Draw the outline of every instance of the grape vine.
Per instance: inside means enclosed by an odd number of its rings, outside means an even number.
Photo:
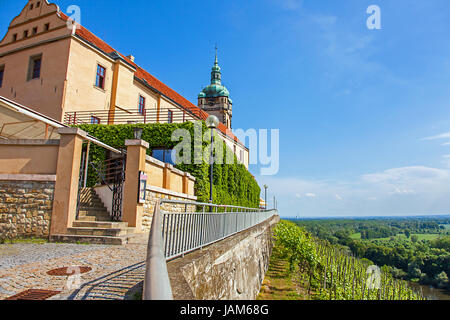
[[[304,229],[289,221],[281,221],[275,229],[274,236],[283,257],[287,259],[291,273],[296,275],[297,284],[307,289],[309,298],[323,300],[425,300],[422,294],[409,287],[407,282],[394,278],[386,267],[379,268],[366,259],[358,259],[342,246],[333,245],[326,241],[314,237]]]

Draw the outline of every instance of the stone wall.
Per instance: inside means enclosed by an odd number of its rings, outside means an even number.
[[[146,202],[144,206],[142,221],[142,232],[149,232],[151,228],[152,220],[156,204],[158,200],[163,199],[175,200],[186,201],[195,201],[195,197],[180,194],[176,195],[168,190],[161,189],[155,188],[150,189],[148,188],[146,192]],[[185,205],[177,204],[172,204],[164,203],[161,208],[166,211],[171,212],[185,212]],[[193,206],[188,206],[188,211],[193,213],[194,209]]]
[[[0,180],[0,239],[34,236],[43,238],[48,236],[52,211],[55,182],[31,181],[14,181]]]
[[[171,282],[174,299],[179,300],[252,300],[256,298],[260,290],[262,282],[268,269],[273,243],[272,230],[279,221],[279,216],[275,216],[266,222],[207,247],[202,250],[198,250],[183,257],[172,261],[168,263],[168,271]]]

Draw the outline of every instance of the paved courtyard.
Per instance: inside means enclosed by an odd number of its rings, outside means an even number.
[[[129,244],[122,246],[65,244],[45,243],[47,244],[0,244],[0,300],[4,299],[29,289],[37,289],[57,291],[61,291],[61,293],[49,299],[90,300],[94,299],[113,300],[130,299],[143,280],[145,270],[146,244]],[[57,268],[78,266],[93,268],[89,272],[76,276],[50,276],[47,272]]]

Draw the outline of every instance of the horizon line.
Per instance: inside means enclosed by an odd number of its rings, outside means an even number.
[[[450,218],[450,213],[446,213],[444,214],[423,214],[413,215],[415,214],[409,215],[378,215],[356,216],[304,216],[285,216],[287,217],[279,216],[283,219],[320,219],[341,218],[348,218],[346,219],[355,218],[398,218],[419,217],[444,217],[449,216]]]

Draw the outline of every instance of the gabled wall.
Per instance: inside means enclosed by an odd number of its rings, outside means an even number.
[[[0,89],[0,95],[28,106],[57,120],[62,120],[62,114],[61,105],[64,95],[67,65],[70,43],[71,30],[67,27],[66,23],[57,16],[58,9],[56,5],[49,5],[45,0],[41,0],[40,8],[30,9],[30,3],[36,4],[37,0],[30,0],[19,15],[11,23],[7,33],[0,43],[0,66],[5,65],[3,85]],[[42,54],[41,75],[39,79],[27,80],[31,56]],[[23,32],[28,29],[28,37],[24,38]],[[49,24],[50,28],[47,32],[44,28],[45,24]],[[33,28],[37,28],[37,33],[33,35]],[[17,40],[13,42],[13,36],[17,34]]]

